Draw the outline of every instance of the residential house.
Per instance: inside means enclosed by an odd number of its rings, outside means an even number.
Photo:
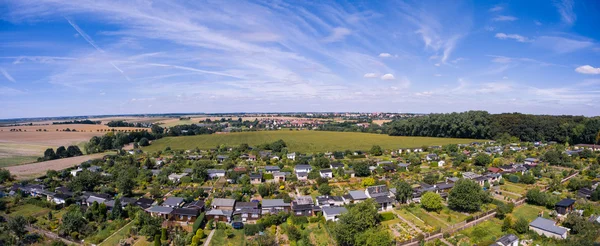
[[[164,219],[168,219],[174,208],[170,207],[160,206],[153,206],[151,207],[146,209],[145,211],[149,213],[150,213],[151,216],[156,217],[160,217]]]
[[[171,213],[171,219],[177,221],[182,222],[191,223],[195,222],[199,214],[199,210],[191,208],[175,208]]]
[[[168,179],[173,182],[175,183],[179,183],[181,179],[182,178],[188,175],[188,173],[184,173],[186,172],[182,173],[173,173],[168,176]]]
[[[223,155],[217,155],[217,156],[216,158],[218,163],[221,163],[230,157]]]
[[[487,170],[488,172],[493,173],[501,173],[503,170],[499,168],[495,167],[489,167]]]
[[[85,203],[87,206],[91,206],[94,202],[98,202],[96,203],[100,204],[104,203],[110,200],[111,196],[106,194],[103,194],[89,193],[89,196],[85,195],[83,195],[88,197],[85,199]]]
[[[551,220],[539,217],[529,224],[529,229],[537,233],[537,234],[558,239],[566,239],[567,237],[568,229],[564,227],[558,226],[557,227],[556,222]]]
[[[339,216],[343,213],[347,212],[347,209],[344,207],[339,207],[335,206],[337,207],[323,207],[322,209],[323,217],[325,217],[326,221],[337,221]]]
[[[307,181],[308,179],[308,173],[306,172],[296,172],[297,179],[300,181]]]
[[[331,169],[344,168],[344,164],[337,162],[333,163],[330,163],[330,167]]]
[[[533,165],[537,165],[539,161],[539,159],[535,158],[527,158],[524,160],[524,164]]]
[[[308,172],[312,171],[312,167],[309,165],[296,165],[294,168],[295,172],[304,172],[308,173]]]
[[[287,212],[291,211],[291,207],[290,203],[285,203],[283,199],[263,199],[262,202],[262,214],[275,214],[279,212]]]
[[[295,198],[295,199],[292,203],[291,207],[292,209],[292,213],[297,216],[312,216],[313,214],[313,209],[314,203],[312,197],[308,196],[299,196]]]
[[[137,199],[134,205],[139,207],[143,209],[146,209],[151,207],[154,202],[154,200],[147,198],[142,198],[144,197]]]
[[[445,166],[446,162],[444,160],[440,160],[439,162],[438,160],[438,167],[442,167]]]
[[[208,169],[207,172],[209,177],[212,179],[220,177],[224,177],[226,173],[226,171],[221,169]]]
[[[427,160],[425,161],[437,161],[439,158],[437,154],[430,154],[426,155],[425,159]]]
[[[555,209],[557,213],[561,215],[565,215],[569,213],[574,210],[574,205],[576,201],[572,199],[566,198],[555,204]]]
[[[377,161],[377,166],[387,165],[391,165],[394,163],[391,161],[379,161],[378,163]]]
[[[233,199],[219,198],[215,198],[212,200],[211,207],[214,209],[226,210],[230,210],[233,211],[235,207],[236,201]]]
[[[265,166],[265,171],[266,173],[270,173],[279,172],[280,170],[281,169],[277,166]]]
[[[251,174],[249,175],[251,184],[261,184],[263,180],[262,178],[262,174]]]
[[[359,190],[355,190],[353,191],[349,191],[348,195],[347,196],[343,196],[345,201],[345,203],[356,203],[361,202],[369,198],[365,193],[364,191]]]
[[[261,211],[258,207],[258,203],[256,202],[238,202],[237,204],[236,202],[235,210],[233,214],[235,216],[239,215],[241,217],[242,221],[242,222],[253,221],[260,219],[261,215]]]
[[[185,205],[185,208],[189,208],[194,209],[201,211],[204,211],[205,207],[205,201],[203,200],[195,200]]]
[[[498,239],[495,243],[494,243],[489,246],[519,246],[519,239],[516,235],[512,234],[507,234]]]
[[[287,159],[294,160],[295,162],[296,158],[296,154],[294,151],[293,153],[289,153],[286,155]]]
[[[286,179],[287,174],[284,172],[273,172],[272,175],[273,173],[274,181],[277,182],[284,182]]]
[[[326,178],[328,179],[333,178],[333,173],[331,169],[323,169],[319,171],[320,175],[322,178]]]
[[[56,193],[51,197],[51,201],[55,204],[60,204],[58,205],[65,204],[67,200],[68,199],[72,198],[72,196],[67,194],[57,193]]]
[[[210,209],[212,210],[208,210],[205,214],[207,220],[219,221],[224,222],[230,222],[233,214],[233,210],[228,210],[214,209]]]
[[[316,205],[318,206],[325,207],[338,206],[342,206],[344,205],[344,201],[343,197],[339,196],[317,196],[316,199]]]
[[[463,177],[463,178],[468,179],[473,179],[477,177],[480,177],[481,175],[473,173],[474,172],[464,172],[462,173]]]
[[[586,199],[590,199],[591,195],[593,191],[590,189],[585,187],[578,190],[578,197],[584,198]]]
[[[162,206],[174,208],[178,208],[182,206],[184,203],[184,198],[178,197],[168,197],[162,204]]]

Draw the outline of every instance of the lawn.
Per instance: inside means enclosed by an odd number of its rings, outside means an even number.
[[[111,236],[110,237],[105,239],[105,241],[98,245],[118,245],[120,240],[123,239],[125,239],[129,237],[129,229],[133,227],[134,223],[129,223],[121,228],[117,233],[111,232],[115,234]]]
[[[519,218],[524,218],[529,222],[533,221],[536,217],[537,218],[540,211],[544,211],[544,216],[548,216],[550,211],[544,207],[531,205],[529,204],[524,204],[521,206],[517,207],[514,209],[512,214],[515,218],[515,220]]]
[[[427,213],[426,211],[419,206],[416,206],[411,208],[407,206],[407,210],[411,213],[416,216],[423,221],[428,225],[437,228],[444,228],[449,226],[449,223],[444,221],[443,219],[439,217],[434,212],[434,215]],[[436,219],[437,216],[440,219]]]
[[[500,186],[500,189],[503,190],[514,193],[525,195],[527,191],[527,185],[522,184],[518,184],[507,182],[505,182],[505,184]]]
[[[48,208],[44,208],[30,204],[23,204],[25,205],[18,206],[8,215],[12,217],[20,215],[25,217],[30,216],[34,217],[43,216],[47,215],[49,211],[51,211],[52,210]]]
[[[473,227],[464,230],[460,233],[469,237],[470,243],[472,245],[489,245],[493,243],[497,239],[505,234],[501,229],[502,221],[494,218],[494,219],[486,221]]]
[[[232,238],[227,238],[225,232],[225,230],[216,230],[210,242],[210,246],[232,245],[237,245],[242,246],[246,245],[245,235],[244,234],[244,230],[234,230],[234,237]]]
[[[380,213],[381,221],[387,221],[391,220],[396,219],[396,215],[391,212],[383,212],[385,213]]]
[[[290,151],[296,151],[306,153],[324,152],[338,150],[368,150],[374,145],[379,145],[385,149],[390,149],[439,145],[466,143],[476,141],[471,139],[420,137],[390,136],[382,134],[377,134],[345,132],[311,131],[307,130],[297,131],[290,131],[280,130],[278,131],[263,131],[205,135],[174,137],[167,137],[155,141],[149,146],[143,148],[144,151],[154,151],[163,150],[168,146],[174,149],[192,149],[196,147],[203,149],[208,149],[223,144],[231,146],[235,146],[244,143],[254,146],[260,144],[273,142],[281,139],[286,142]]]
[[[331,245],[332,240],[325,228],[324,225],[317,223],[312,223],[308,225],[307,229],[311,230],[310,231],[310,237],[314,245],[321,246]]]

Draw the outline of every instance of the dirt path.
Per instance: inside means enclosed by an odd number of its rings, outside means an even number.
[[[60,159],[49,161],[35,163],[16,166],[7,167],[6,169],[10,171],[11,174],[16,176],[16,179],[20,180],[24,179],[33,178],[45,175],[48,170],[61,170],[75,166],[80,164],[83,162],[93,159],[101,158],[108,153],[99,153],[97,154],[80,156]]]
[[[208,236],[204,244],[204,246],[209,246],[210,244],[210,242],[216,230],[214,229],[213,229]]]
[[[122,227],[111,235],[103,240],[103,241],[96,245],[98,245],[98,246],[103,244],[106,240],[112,237],[116,234],[122,230],[127,226],[132,223],[133,223],[133,220],[131,221],[127,224]]]

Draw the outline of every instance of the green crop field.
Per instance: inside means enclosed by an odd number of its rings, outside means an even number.
[[[149,146],[143,148],[144,151],[154,151],[163,150],[168,146],[174,149],[181,149],[185,150],[194,148],[207,149],[214,148],[222,144],[229,146],[235,146],[244,143],[254,146],[260,144],[273,142],[282,139],[287,143],[289,151],[296,151],[304,153],[310,153],[331,151],[356,150],[368,150],[374,145],[379,145],[385,149],[391,149],[465,143],[483,140],[449,138],[417,137],[390,136],[382,134],[377,134],[346,132],[310,131],[309,130],[295,131],[279,130],[281,131],[267,131],[247,132],[223,134],[201,135],[177,137],[167,137],[155,141]]]

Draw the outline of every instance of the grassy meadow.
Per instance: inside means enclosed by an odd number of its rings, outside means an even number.
[[[311,131],[307,130],[297,131],[279,130],[281,131],[265,131],[219,134],[176,137],[167,137],[155,141],[149,146],[143,148],[144,151],[154,151],[163,150],[168,146],[174,149],[192,149],[196,147],[203,149],[214,148],[222,144],[230,146],[235,146],[244,143],[254,146],[260,144],[273,142],[282,139],[287,143],[289,151],[296,151],[304,153],[310,153],[343,150],[368,150],[374,145],[379,145],[385,149],[391,149],[449,144],[468,143],[482,140],[466,139],[423,137],[412,137],[390,136],[382,134],[377,134],[345,132]]]

